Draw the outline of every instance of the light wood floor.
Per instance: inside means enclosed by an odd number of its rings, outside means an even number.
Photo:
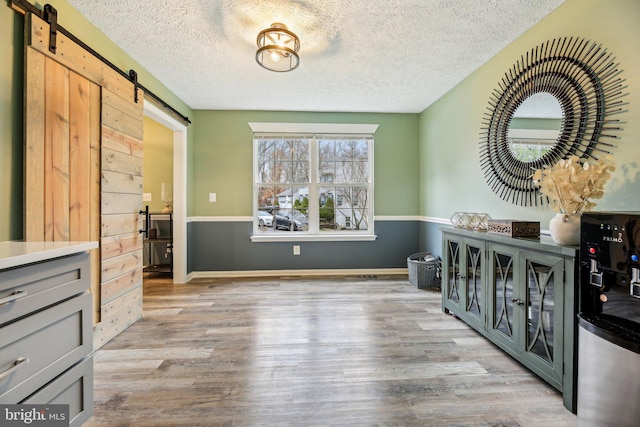
[[[84,426],[510,426],[576,426],[576,416],[563,407],[560,394],[454,317],[442,313],[440,293],[413,288],[405,278],[270,279],[196,281],[186,285],[173,285],[167,280],[146,280],[144,287],[144,318],[95,353],[95,414]]]

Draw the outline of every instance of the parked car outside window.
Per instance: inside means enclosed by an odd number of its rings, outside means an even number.
[[[262,227],[271,227],[273,224],[273,215],[265,211],[260,210],[262,211],[258,211],[259,222],[259,226]]]
[[[309,227],[308,217],[296,209],[281,209],[276,211],[274,217],[274,229],[278,230],[295,231],[307,231]]]

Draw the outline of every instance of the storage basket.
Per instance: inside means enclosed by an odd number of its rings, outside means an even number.
[[[439,289],[440,284],[439,279],[440,273],[439,275],[440,264],[439,259],[428,252],[423,253],[417,253],[412,255],[407,258],[409,281],[412,285],[417,286],[418,289]]]

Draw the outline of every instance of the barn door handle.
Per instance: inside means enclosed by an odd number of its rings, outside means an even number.
[[[144,234],[145,238],[147,238],[148,237],[149,225],[150,216],[149,211],[149,207],[150,206],[146,205],[144,210],[140,210],[139,213],[141,215],[145,215],[144,228],[139,230],[139,233]]]

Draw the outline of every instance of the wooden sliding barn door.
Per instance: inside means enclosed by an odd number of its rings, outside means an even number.
[[[92,291],[94,298],[94,348],[98,348],[142,316],[142,238],[138,231],[141,227],[139,211],[142,207],[143,107],[142,92],[137,89],[137,103],[132,82],[104,64],[58,31],[56,53],[49,51],[49,25],[38,17],[26,13],[25,20],[26,60],[25,139],[25,241],[100,241],[100,248],[92,252]]]
[[[140,218],[143,182],[142,172],[143,156],[143,113],[141,97],[138,104],[122,98],[103,86],[102,93],[102,132],[101,151],[102,169],[101,192],[101,211],[102,221],[101,244],[102,265],[101,272],[101,321],[94,329],[94,344],[97,349],[142,316],[143,246]]]

